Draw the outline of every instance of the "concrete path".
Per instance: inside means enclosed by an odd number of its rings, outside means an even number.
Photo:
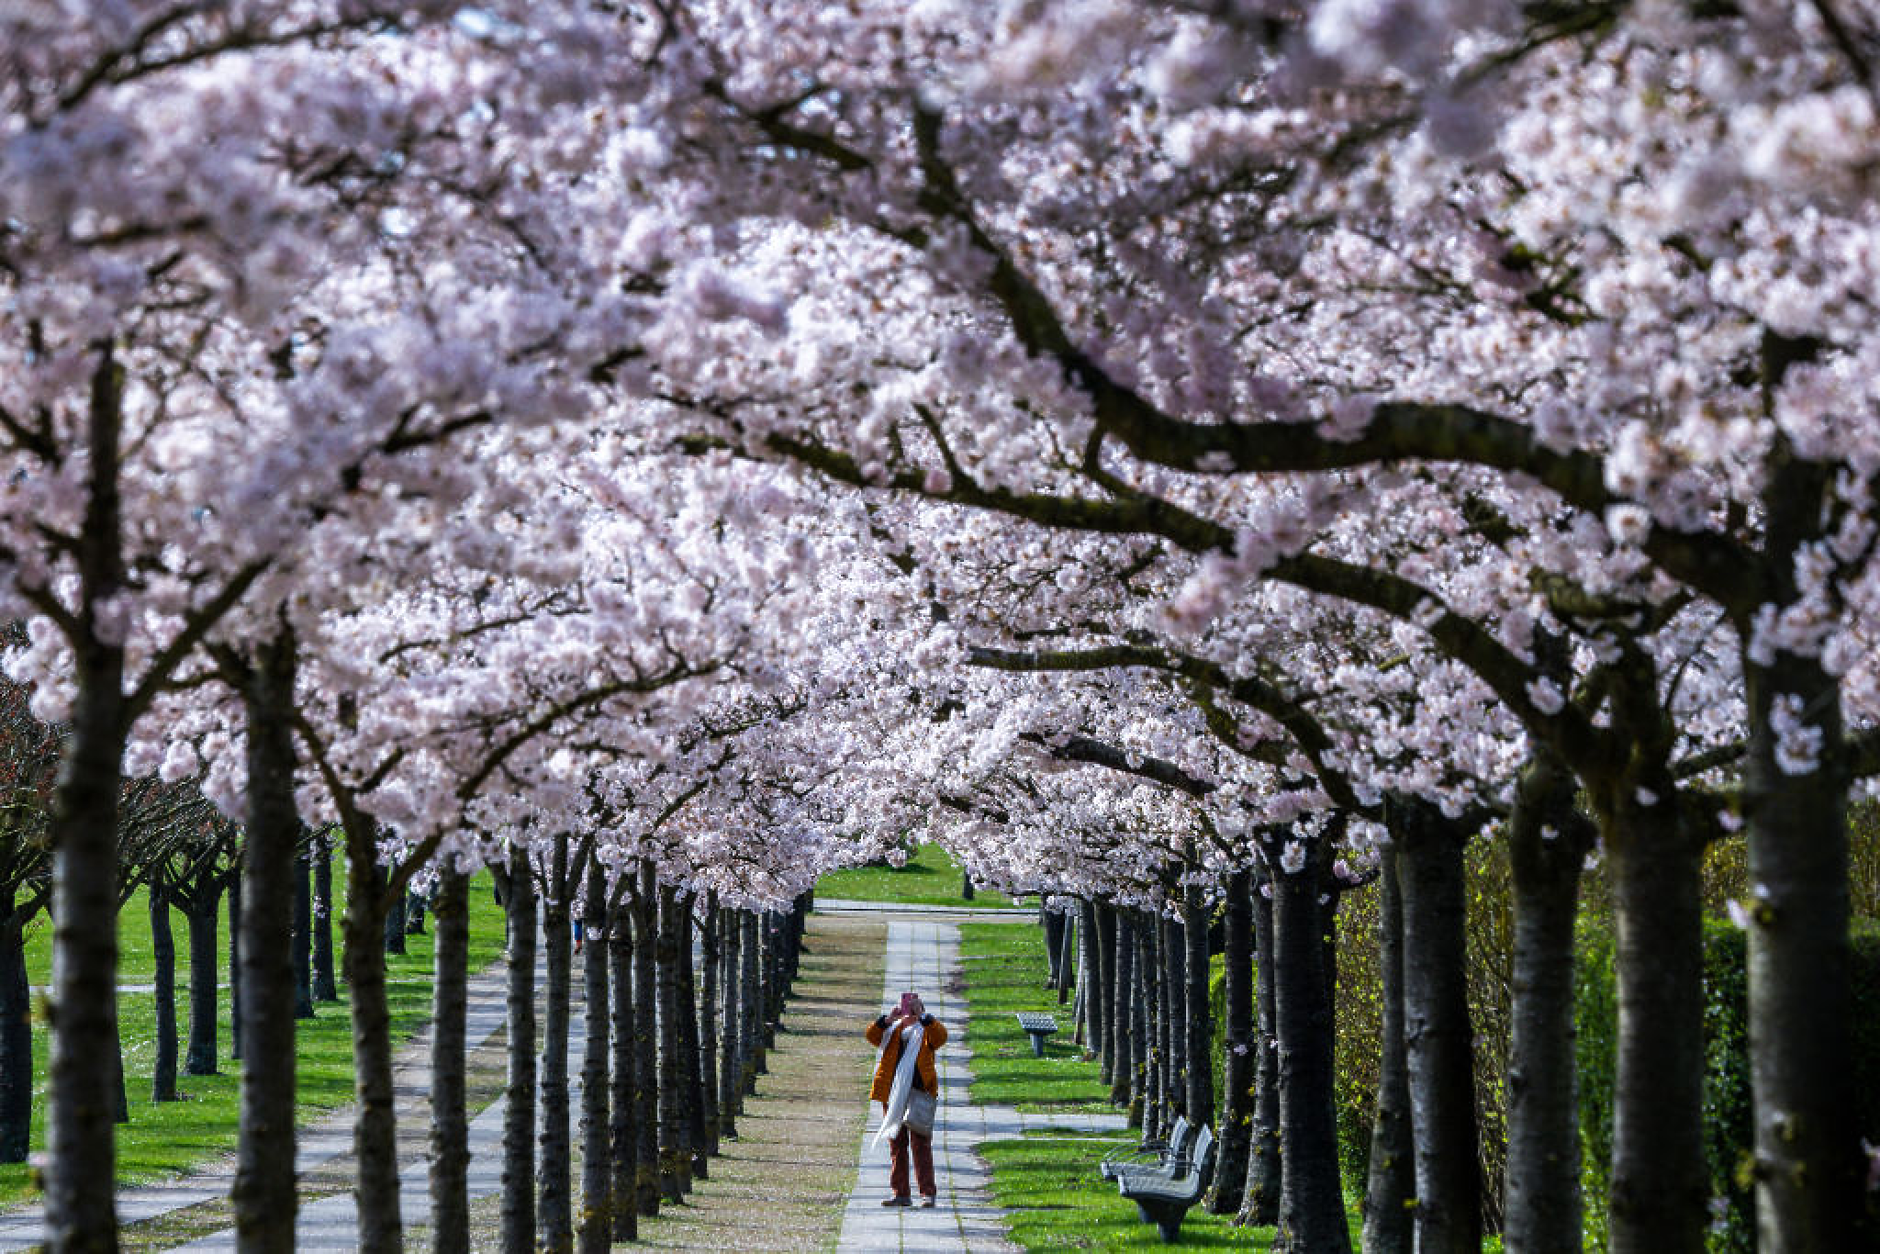
[[[930,1011],[949,1026],[949,1043],[936,1055],[942,1094],[932,1147],[939,1204],[935,1209],[881,1207],[880,1202],[887,1194],[888,1150],[873,1144],[880,1116],[876,1110],[862,1144],[856,1182],[844,1215],[838,1250],[870,1254],[895,1250],[914,1254],[965,1254],[983,1251],[1012,1251],[998,1209],[990,1201],[988,1168],[973,1150],[982,1141],[1020,1137],[1027,1129],[1046,1128],[1085,1133],[1119,1130],[1127,1125],[1123,1115],[1025,1115],[1010,1107],[972,1105],[969,1098],[968,1033],[965,1005],[946,990],[959,976],[958,927],[951,921],[890,919],[882,1006],[892,1005],[904,989],[918,990]],[[888,907],[883,913],[899,914],[911,908]],[[818,902],[818,910],[834,904]]]
[[[227,1198],[233,1181],[233,1155],[189,1175],[148,1185],[120,1188],[115,1202],[120,1226],[151,1220],[169,1212]],[[467,985],[467,1050],[474,1050],[506,1023],[506,978],[500,966],[472,976]],[[352,1150],[353,1109],[349,1107],[330,1113],[297,1134],[296,1173],[302,1176]],[[47,1240],[42,1209],[36,1206],[0,1217],[0,1254],[34,1248]],[[431,1030],[428,1025],[400,1051],[393,1078],[402,1096],[415,1085],[428,1087]],[[357,1245],[352,1238],[344,1248]]]

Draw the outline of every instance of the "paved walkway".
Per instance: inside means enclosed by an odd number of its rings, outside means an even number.
[[[1079,1132],[1118,1131],[1127,1125],[1123,1115],[1065,1116],[1023,1114],[1010,1107],[971,1105],[968,1093],[966,1008],[948,990],[959,977],[958,928],[952,921],[889,919],[883,1005],[891,1005],[906,988],[920,992],[930,1011],[950,1027],[949,1044],[936,1055],[942,1094],[932,1147],[940,1205],[932,1210],[882,1207],[888,1168],[887,1146],[873,1146],[880,1115],[876,1112],[863,1139],[856,1183],[844,1214],[838,1250],[862,1252],[901,1251],[911,1254],[958,1254],[1013,1250],[989,1193],[989,1169],[974,1151],[981,1141],[1020,1137],[1028,1129],[1047,1128]],[[892,907],[882,913],[902,914],[910,908]]]
[[[232,1155],[190,1175],[142,1186],[120,1189],[116,1198],[120,1226],[147,1221],[176,1210],[227,1199],[233,1180],[234,1160]],[[506,977],[500,965],[470,977],[467,988],[467,1050],[475,1050],[506,1023]],[[352,1151],[353,1107],[345,1107],[298,1131],[295,1173],[302,1176]],[[47,1240],[42,1208],[37,1207],[0,1216],[0,1254],[36,1248]],[[402,1096],[414,1086],[428,1090],[431,1031],[428,1025],[399,1051],[394,1080]],[[343,1246],[321,1248],[353,1248],[358,1243],[350,1231]],[[323,1204],[316,1203],[302,1208],[302,1216]]]

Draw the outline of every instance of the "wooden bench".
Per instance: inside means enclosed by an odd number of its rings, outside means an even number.
[[[1202,1126],[1197,1133],[1191,1154],[1177,1157],[1171,1164],[1172,1170],[1166,1176],[1158,1172],[1126,1172],[1118,1178],[1119,1194],[1136,1202],[1142,1221],[1156,1225],[1165,1244],[1179,1241],[1180,1228],[1187,1211],[1199,1201],[1207,1186],[1213,1165],[1214,1138],[1210,1128]]]
[[[1115,1180],[1125,1173],[1160,1173],[1166,1175],[1171,1171],[1173,1161],[1188,1152],[1195,1130],[1188,1122],[1185,1115],[1178,1115],[1166,1141],[1146,1140],[1137,1147],[1112,1151],[1099,1164],[1100,1176],[1106,1180]]]
[[[1032,1012],[1017,1012],[1015,1016],[1022,1029],[1028,1034],[1034,1057],[1042,1057],[1044,1052],[1044,1041],[1047,1036],[1054,1034],[1059,1030],[1054,1017],[1048,1014]]]

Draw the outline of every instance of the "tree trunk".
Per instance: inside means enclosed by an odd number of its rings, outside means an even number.
[[[387,896],[384,871],[377,864],[377,827],[371,819],[359,815],[347,824],[348,890],[344,959],[350,1001],[355,1074],[354,1146],[357,1176],[355,1195],[360,1249],[379,1251],[400,1251],[403,1243],[385,954],[379,943],[384,931]],[[281,1004],[287,1004],[292,992],[281,989]]]
[[[612,1203],[609,1106],[609,971],[610,949],[606,939],[606,875],[598,857],[589,857],[583,906],[585,940],[583,954],[585,1048],[582,1075],[581,1121],[583,1145],[582,1200],[577,1232],[578,1249],[584,1254],[606,1254],[612,1239]]]
[[[707,1178],[705,1109],[705,1080],[693,951],[693,896],[688,893],[677,898],[675,962],[677,1027],[679,1033],[681,1094],[691,1161],[686,1187],[689,1192],[694,1181]]]
[[[1130,1022],[1132,1067],[1131,1098],[1128,1110],[1128,1126],[1138,1129],[1145,1138],[1151,1137],[1156,1115],[1153,1106],[1151,1072],[1153,1053],[1152,1049],[1151,1014],[1153,979],[1147,974],[1153,970],[1152,931],[1140,910],[1132,910],[1130,930],[1134,952],[1132,960],[1132,985],[1130,993]]]
[[[658,1037],[657,924],[657,886],[651,861],[641,860],[633,903],[634,941],[634,1071],[638,1106],[636,1114],[637,1150],[636,1202],[640,1216],[657,1216],[659,1207],[661,1116],[664,1111],[664,1095],[660,1090]]]
[[[10,891],[2,903],[4,914],[0,916],[0,1163],[24,1163],[29,1156],[33,1089],[31,997],[25,960],[22,918]]]
[[[763,1050],[760,1027],[762,1005],[760,924],[757,910],[742,911],[743,925],[742,955],[743,969],[740,999],[742,1011],[742,1045],[741,1054],[744,1092],[753,1092],[757,1076],[763,1073]]]
[[[1191,1122],[1212,1126],[1215,1121],[1213,1075],[1213,1029],[1209,990],[1210,964],[1207,903],[1203,886],[1192,881],[1185,885],[1183,903],[1184,964],[1186,1015],[1185,1019],[1187,1082],[1185,1103]]]
[[[1115,1018],[1114,999],[1116,984],[1116,934],[1115,911],[1107,902],[1094,902],[1093,906],[1096,923],[1097,944],[1096,949],[1097,965],[1093,970],[1094,981],[1101,984],[1103,991],[1093,1008],[1093,1013],[1101,1016],[1103,1021],[1092,1034],[1092,1046],[1099,1054],[1099,1082],[1114,1085],[1116,1066],[1116,1044],[1113,1031]]]
[[[47,835],[53,854],[54,959],[47,1123],[46,1226],[50,1247],[62,1251],[116,1250],[118,1241],[114,1192],[115,1168],[112,1083],[116,1034],[117,910],[117,839],[122,756],[129,727],[123,694],[124,654],[121,645],[105,643],[96,629],[96,607],[119,591],[122,578],[118,476],[123,373],[107,351],[92,376],[87,432],[90,471],[78,550],[80,592],[71,676],[77,690],[70,714],[69,737],[55,788]]]
[[[1749,757],[1744,782],[1750,878],[1757,894],[1748,931],[1748,1023],[1755,1116],[1756,1204],[1759,1250],[1771,1254],[1874,1247],[1880,1235],[1860,1231],[1867,1169],[1844,1079],[1851,1073],[1848,853],[1843,723],[1838,685],[1817,660],[1784,653],[1766,667],[1744,660],[1750,715]],[[1770,715],[1777,701],[1800,700],[1806,723],[1821,734],[1818,770],[1784,771]]]
[[[467,1175],[469,1159],[466,1079],[468,943],[468,878],[446,859],[440,875],[434,908],[436,923],[434,946],[434,1024],[432,1051],[430,1155],[429,1182],[433,1248],[436,1254],[469,1254],[469,1210]]]
[[[689,1133],[680,1091],[685,1073],[681,1058],[682,1038],[679,1009],[677,891],[673,885],[658,886],[658,925],[655,954],[657,966],[660,1181],[662,1194],[667,1201],[678,1204],[690,1190],[690,1156]]]
[[[568,1062],[571,989],[571,949],[570,910],[567,896],[569,839],[564,832],[555,837],[542,916],[547,985],[539,1088],[540,1116],[538,1183],[537,1248],[547,1254],[563,1254],[572,1248],[570,1109]]]
[[[1407,1053],[1404,1033],[1402,911],[1397,848],[1387,844],[1380,853],[1378,951],[1381,984],[1381,1033],[1378,1088],[1372,1132],[1363,1219],[1363,1248],[1366,1254],[1411,1254],[1414,1248],[1415,1173]]]
[[[1237,1213],[1245,1185],[1255,1102],[1256,1034],[1252,963],[1251,872],[1245,869],[1234,872],[1227,881],[1224,903],[1224,962],[1223,1091],[1225,1106],[1217,1139],[1215,1176],[1207,1207],[1211,1213],[1223,1215]]]
[[[742,1016],[739,988],[742,969],[741,946],[742,926],[738,911],[721,907],[719,918],[722,941],[722,1034],[724,1043],[720,1059],[721,1069],[718,1083],[721,1137],[734,1139],[738,1136],[734,1117],[742,1111],[742,1044],[740,1028]]]
[[[1078,984],[1083,1008],[1082,1022],[1085,1030],[1085,1047],[1092,1054],[1101,1055],[1103,1046],[1101,955],[1102,945],[1101,928],[1094,903],[1084,899],[1080,904],[1080,931],[1082,938],[1084,979]]]
[[[293,637],[286,632],[258,649],[242,691],[247,724],[248,814],[242,856],[238,986],[243,1056],[236,1176],[231,1195],[238,1241],[245,1252],[285,1254],[293,1249],[297,1203],[294,1119],[296,1062],[289,951],[291,924],[292,859],[300,828],[295,799],[295,751],[292,727],[297,660]]]
[[[312,974],[313,996],[316,1001],[337,1002],[338,994],[335,982],[332,926],[333,904],[331,862],[331,847],[328,836],[324,832],[314,839],[313,879]]]
[[[607,931],[612,979],[612,1080],[611,1099],[612,1234],[615,1241],[637,1241],[638,1135],[638,1100],[635,1053],[637,1038],[633,979],[634,939],[631,915],[628,909],[618,904],[608,912]]]
[[[1514,929],[1512,1026],[1508,1069],[1508,1140],[1504,1196],[1504,1243],[1510,1248],[1542,1254],[1575,1254],[1582,1249],[1582,1206],[1579,1182],[1580,1151],[1574,1039],[1574,944],[1579,884],[1584,858],[1592,843],[1591,825],[1575,811],[1575,780],[1553,757],[1537,753],[1519,782],[1509,834],[1512,871]]]
[[[1342,1254],[1350,1249],[1333,1116],[1334,1042],[1330,988],[1325,976],[1320,903],[1331,851],[1328,837],[1305,837],[1306,863],[1298,872],[1285,872],[1277,840],[1268,842],[1268,865],[1273,891],[1273,951],[1281,1137],[1284,1167],[1276,1248],[1308,1254]]]
[[[1145,1144],[1165,1139],[1171,1123],[1170,1105],[1164,1082],[1166,1038],[1164,1031],[1164,1002],[1160,976],[1162,970],[1159,918],[1144,911],[1140,917],[1138,932],[1141,949],[1138,971],[1143,997],[1144,1032],[1143,1036],[1144,1072],[1141,1086],[1144,1093],[1145,1111],[1142,1123],[1142,1139]]]
[[[1062,916],[1058,970],[1058,1005],[1064,1006],[1075,984],[1078,924],[1075,914],[1067,913]]]
[[[1134,1074],[1135,1034],[1132,1027],[1134,963],[1136,945],[1133,923],[1133,911],[1111,910],[1114,917],[1114,972],[1110,996],[1111,1014],[1110,1037],[1115,1057],[1112,1073],[1110,1098],[1112,1105],[1125,1109],[1130,1107]]]
[[[311,929],[312,907],[309,860],[304,845],[294,858],[294,887],[292,957],[294,976],[294,1018],[298,1020],[314,1018],[311,963]]]
[[[243,897],[241,872],[239,865],[232,875],[227,893],[230,938],[229,951],[229,965],[231,1016],[231,1061],[243,1060],[242,1026],[243,1022],[241,923]]]
[[[1255,989],[1258,1022],[1255,1107],[1246,1188],[1236,1222],[1263,1226],[1277,1223],[1283,1183],[1277,1035],[1277,967],[1272,877],[1256,869],[1256,886],[1251,901],[1256,954]]]
[[[1480,1174],[1472,1063],[1472,1029],[1467,999],[1464,841],[1431,816],[1416,816],[1400,825],[1398,865],[1403,924],[1403,1003],[1416,1165],[1416,1229],[1418,1254],[1479,1254],[1481,1243]]]
[[[388,955],[405,955],[408,951],[406,940],[405,913],[405,894],[401,891],[388,900],[382,909],[382,929],[384,953]],[[381,874],[380,885],[387,883],[387,877]]]
[[[189,1022],[184,1067],[185,1074],[201,1076],[217,1074],[218,1052],[218,926],[222,891],[213,876],[204,874],[193,892],[190,909],[185,914],[189,955]]]
[[[503,1254],[533,1254],[535,1246],[534,1211],[535,1160],[533,1135],[536,1111],[536,1019],[535,1015],[536,901],[533,872],[526,847],[518,842],[511,847],[506,876],[505,900],[508,922],[507,967],[507,1101],[504,1126],[501,1220]]]
[[[1160,921],[1162,968],[1160,974],[1162,989],[1164,1056],[1163,1086],[1167,1113],[1171,1119],[1177,1113],[1187,1115],[1187,1052],[1188,1043],[1186,982],[1184,976],[1186,946],[1180,923],[1165,915]]]
[[[698,1002],[701,1083],[700,1088],[704,1126],[703,1157],[718,1155],[721,1120],[718,1061],[720,1030],[718,1014],[721,947],[720,911],[715,890],[707,895],[706,913],[700,930],[702,973]]]
[[[1645,806],[1635,789],[1605,809],[1601,816],[1611,877],[1617,939],[1618,1028],[1609,1234],[1614,1254],[1702,1254],[1708,1192],[1701,1139],[1704,1062],[1702,1029],[1701,846],[1677,819],[1673,804]]]
[[[160,867],[150,878],[147,888],[147,902],[154,965],[155,1051],[152,1082],[152,1102],[177,1101],[178,1038],[175,988],[175,949],[169,904],[164,889],[164,873]]]
[[[1060,950],[1062,945],[1063,915],[1042,906],[1040,912],[1047,963],[1046,988],[1056,988],[1060,986]]]

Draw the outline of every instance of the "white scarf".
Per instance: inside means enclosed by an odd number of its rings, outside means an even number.
[[[884,1139],[891,1140],[899,1135],[906,1113],[909,1096],[916,1071],[916,1062],[924,1033],[924,1027],[917,1021],[900,1032],[902,1052],[897,1066],[881,1124],[873,1143],[878,1146]],[[884,1052],[893,1039],[892,1035],[883,1045]]]

